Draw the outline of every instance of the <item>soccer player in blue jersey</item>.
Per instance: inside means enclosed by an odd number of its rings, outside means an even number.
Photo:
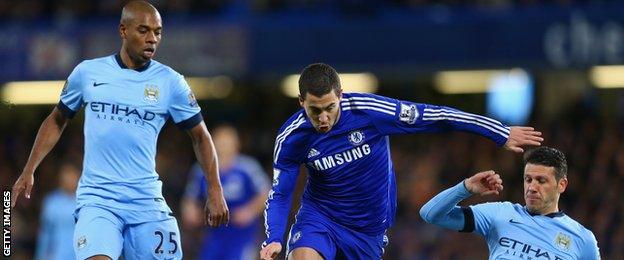
[[[592,232],[559,210],[558,201],[568,184],[567,173],[567,163],[564,155],[561,151],[548,147],[540,147],[525,153],[524,184],[525,206],[508,202],[493,202],[464,207],[456,206],[460,201],[474,194],[486,195],[499,193],[503,188],[500,176],[492,171],[480,172],[437,195],[424,205],[419,213],[425,221],[447,228],[464,232],[475,232],[485,237],[490,251],[490,259],[600,259],[597,242]]]
[[[309,65],[302,71],[299,81],[299,101],[302,109],[294,114],[280,129],[276,139],[274,153],[273,186],[266,203],[265,217],[266,239],[260,252],[261,259],[272,259],[279,253],[286,242],[286,254],[295,259],[332,259],[337,258],[360,259],[380,259],[387,240],[384,234],[393,222],[396,209],[396,185],[389,147],[389,135],[450,130],[459,130],[479,134],[512,151],[521,152],[524,145],[539,145],[542,140],[541,133],[529,127],[508,127],[495,120],[446,107],[409,102],[371,94],[353,93],[343,93],[337,72],[330,66],[321,63]],[[302,164],[308,169],[308,177],[300,207],[287,241],[281,240],[284,234],[295,182]]]
[[[205,231],[198,259],[246,260],[255,258],[261,225],[260,217],[264,209],[264,205],[270,186],[268,177],[256,159],[239,153],[240,143],[237,130],[229,125],[222,125],[215,128],[212,132],[219,161],[219,172],[225,198],[231,213],[231,219],[228,226]],[[200,202],[206,201],[206,183],[203,177],[199,166],[195,165],[191,170],[185,196],[183,200],[182,215],[185,226],[195,228],[199,225]]]
[[[118,259],[121,254],[124,259],[182,259],[180,234],[177,223],[162,195],[162,185],[155,170],[155,161],[157,137],[164,123],[170,118],[191,136],[194,150],[208,181],[208,199],[205,206],[205,219],[208,224],[215,227],[228,222],[228,212],[219,179],[217,159],[211,137],[203,121],[198,104],[184,78],[172,69],[152,59],[161,40],[162,24],[160,15],[154,7],[145,1],[134,1],[124,5],[119,28],[122,45],[118,54],[84,61],[78,65],[69,76],[63,89],[59,103],[41,125],[29,158],[21,175],[13,186],[13,207],[22,191],[29,199],[34,181],[35,169],[58,141],[69,119],[84,106],[85,110],[84,136],[85,140],[83,170],[77,190],[76,228],[74,234],[74,250],[78,259]]]
[[[41,214],[39,232],[35,254],[35,260],[56,260],[75,259],[73,247],[73,237],[75,222],[73,215],[76,205],[75,193],[80,175],[80,171],[78,167],[69,162],[65,162],[60,166],[59,177],[59,187],[44,198]]]

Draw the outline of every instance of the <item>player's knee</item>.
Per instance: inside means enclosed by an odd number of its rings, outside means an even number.
[[[307,247],[302,247],[294,249],[290,254],[289,253],[288,260],[323,260],[324,258],[315,249]]]

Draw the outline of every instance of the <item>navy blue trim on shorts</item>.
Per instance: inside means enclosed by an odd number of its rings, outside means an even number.
[[[464,207],[460,208],[462,209],[464,215],[464,219],[465,221],[464,226],[462,230],[459,230],[459,232],[464,232],[469,233],[474,231],[475,229],[474,213],[472,211],[470,207]]]
[[[65,117],[71,119],[75,116],[76,112],[71,109],[61,101],[58,102],[57,107]]]
[[[194,127],[203,121],[203,118],[200,111],[198,113],[191,117],[176,124],[177,127],[182,130],[188,130]]]

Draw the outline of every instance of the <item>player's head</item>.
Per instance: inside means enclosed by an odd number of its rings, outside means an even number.
[[[240,149],[240,142],[237,129],[232,126],[228,124],[219,125],[211,131],[213,136],[216,151],[220,160],[226,158],[230,159],[238,154]]]
[[[320,63],[308,65],[302,72],[299,79],[299,100],[300,104],[304,109],[306,114],[317,131],[324,133],[328,132],[338,120],[340,113],[340,100],[342,96],[342,91],[339,76],[335,69],[326,64]]]
[[[147,2],[143,1],[132,1],[123,6],[119,28],[119,32],[122,39],[122,51],[126,52],[135,65],[140,66],[144,64],[152,58],[155,54],[156,49],[161,40],[162,26],[161,16],[156,8]]]
[[[72,163],[66,161],[62,163],[59,169],[59,187],[63,190],[68,193],[75,193],[76,189],[80,175],[80,170],[78,166]]]
[[[539,214],[546,214],[558,211],[558,202],[560,194],[564,192],[568,184],[567,173],[567,164],[565,156],[562,152],[556,149],[544,146],[542,146],[527,152],[524,157],[525,166],[524,173],[524,196],[527,209],[532,213]]]

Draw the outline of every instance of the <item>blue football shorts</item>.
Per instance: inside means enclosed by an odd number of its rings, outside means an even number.
[[[74,249],[77,259],[85,259],[97,255],[104,255],[116,260],[122,255],[125,260],[140,259],[182,259],[182,247],[179,230],[176,219],[165,212],[148,211],[144,212],[135,212],[102,208],[97,206],[84,206],[75,213],[77,221],[74,234]],[[149,219],[162,214],[161,220],[142,222],[138,220],[147,215]]]
[[[296,248],[307,247],[314,249],[326,259],[381,259],[384,252],[384,247],[388,244],[388,240],[385,234],[374,236],[368,235],[351,229],[320,216],[313,217],[308,216],[304,219],[298,219],[291,228],[287,244],[287,253],[289,254]]]

